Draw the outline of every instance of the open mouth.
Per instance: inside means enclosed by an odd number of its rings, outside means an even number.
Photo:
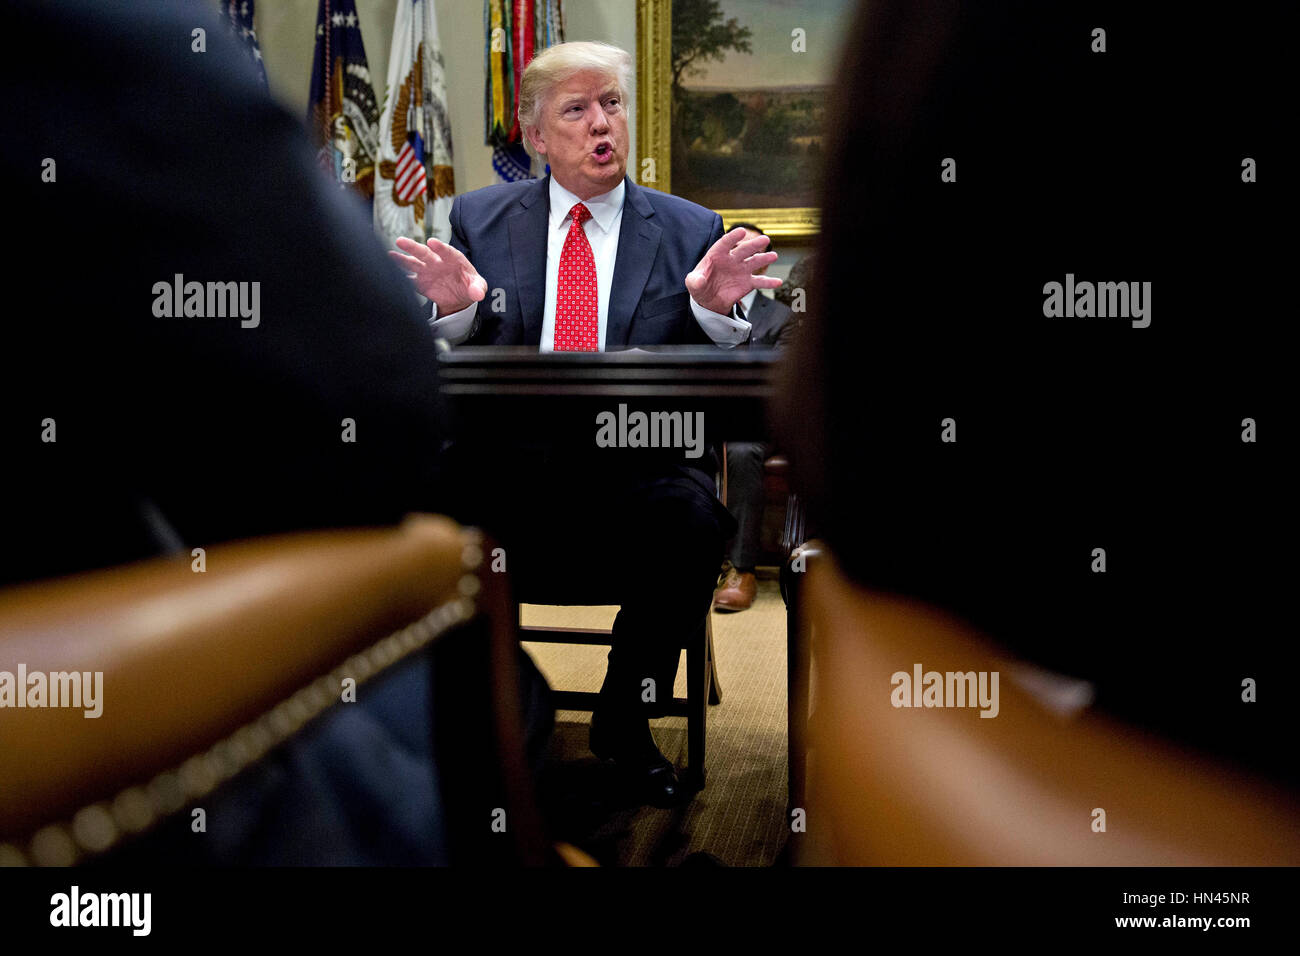
[[[613,150],[611,144],[607,143],[601,143],[591,152],[598,162],[607,162],[613,155]]]

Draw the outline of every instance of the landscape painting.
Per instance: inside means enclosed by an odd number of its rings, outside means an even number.
[[[766,228],[759,210],[770,209],[778,220],[777,232],[813,232],[823,148],[822,129],[841,37],[845,35],[854,6],[849,0],[671,0],[671,192],[724,213],[724,218],[750,218]],[[795,228],[790,219],[802,219],[806,228]]]

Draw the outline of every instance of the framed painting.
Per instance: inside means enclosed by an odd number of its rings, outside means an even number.
[[[822,130],[839,43],[855,6],[852,0],[637,0],[637,128],[640,182],[715,209],[727,224],[752,221],[773,237],[814,237],[820,229],[819,195],[822,160]]]

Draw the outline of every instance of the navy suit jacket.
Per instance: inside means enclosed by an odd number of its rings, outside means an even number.
[[[725,231],[718,214],[681,198],[639,186],[627,179],[607,323],[605,350],[660,344],[707,344],[711,342],[693,315],[684,278]],[[487,282],[488,293],[480,304],[467,345],[540,345],[543,320],[549,216],[549,176],[539,179],[490,186],[455,197],[450,215],[451,245],[463,252]],[[503,309],[493,311],[501,299],[493,290],[504,289]]]

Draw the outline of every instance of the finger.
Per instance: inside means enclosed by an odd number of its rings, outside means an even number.
[[[388,255],[402,268],[410,272],[418,272],[423,268],[423,264],[417,259],[394,250],[388,250]]]
[[[436,238],[430,237],[426,242],[426,246],[441,258],[460,255],[460,253],[452,246]]]
[[[744,265],[749,268],[751,272],[756,272],[760,269],[768,266],[777,260],[779,254],[772,252],[764,252],[755,254],[744,260]]]
[[[442,262],[441,258],[423,244],[415,242],[405,237],[400,237],[395,241],[400,249],[424,264],[432,266]]]
[[[752,238],[747,239],[737,244],[731,251],[730,255],[742,259],[747,258],[765,249],[770,243],[770,238],[765,235],[758,235]]]
[[[694,294],[699,291],[704,284],[704,276],[698,271],[693,271],[686,276],[685,283],[687,289],[690,293]]]
[[[455,264],[464,267],[473,268],[468,259],[464,254],[449,244],[436,239],[431,238],[427,241],[430,249],[439,256],[440,260]]]
[[[755,275],[750,277],[753,283],[753,288],[760,289],[775,289],[783,286],[783,280],[775,277]]]
[[[485,298],[487,291],[487,284],[485,279],[481,276],[476,275],[469,285],[469,290],[470,296],[473,301],[480,301]]]
[[[706,255],[726,254],[730,254],[731,250],[745,237],[745,232],[743,228],[738,227],[725,234],[718,240],[714,244]]]

